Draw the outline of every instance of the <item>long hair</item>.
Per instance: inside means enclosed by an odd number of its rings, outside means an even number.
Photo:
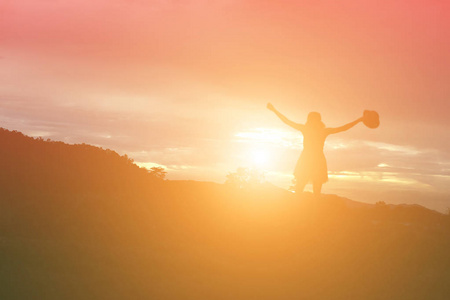
[[[311,128],[323,129],[325,128],[325,124],[321,121],[321,117],[320,113],[316,112],[310,112],[308,115],[306,124],[305,125]]]

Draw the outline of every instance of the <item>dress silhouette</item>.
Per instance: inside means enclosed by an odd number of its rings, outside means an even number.
[[[348,130],[360,122],[364,122],[369,128],[376,128],[379,124],[378,114],[373,111],[365,111],[364,116],[352,122],[340,127],[334,128],[326,128],[324,123],[321,120],[320,114],[316,112],[309,113],[306,124],[296,123],[288,119],[278,111],[274,107],[271,103],[267,103],[267,108],[272,111],[286,124],[300,131],[304,137],[303,142],[303,150],[297,163],[294,172],[296,183],[295,189],[297,193],[302,193],[307,183],[312,182],[314,194],[319,195],[323,184],[328,181],[328,172],[326,159],[323,150],[326,139],[329,135]]]

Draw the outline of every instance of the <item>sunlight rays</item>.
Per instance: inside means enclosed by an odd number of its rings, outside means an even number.
[[[282,147],[294,149],[301,149],[302,138],[301,134],[291,131],[269,128],[256,128],[236,133],[234,137],[237,137],[239,142],[250,143],[264,143],[274,145],[278,147]]]
[[[257,149],[259,150],[255,150],[251,153],[252,157],[252,161],[256,166],[260,168],[264,168],[270,160],[270,156],[269,152],[264,149]]]

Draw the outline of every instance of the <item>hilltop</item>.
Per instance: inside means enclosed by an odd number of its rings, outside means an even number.
[[[228,185],[206,182],[161,180],[135,165],[132,160],[113,151],[88,145],[73,145],[28,137],[20,133],[0,129],[0,257],[2,261],[0,279],[3,284],[0,294],[1,299],[298,299],[444,299],[450,291],[450,221],[448,216],[417,205],[364,204],[334,195],[326,195],[316,198],[307,192],[299,196],[269,184],[247,189],[235,189]]]

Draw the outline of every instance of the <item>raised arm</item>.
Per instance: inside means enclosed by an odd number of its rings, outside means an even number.
[[[326,128],[327,134],[333,134],[341,132],[348,130],[356,125],[360,122],[362,122],[363,118],[360,118],[356,120],[345,125],[339,127],[333,128]]]
[[[295,129],[302,131],[304,125],[302,124],[296,123],[292,121],[285,117],[285,116],[275,109],[275,108],[271,103],[267,103],[267,108],[275,113],[281,120],[281,121]]]

